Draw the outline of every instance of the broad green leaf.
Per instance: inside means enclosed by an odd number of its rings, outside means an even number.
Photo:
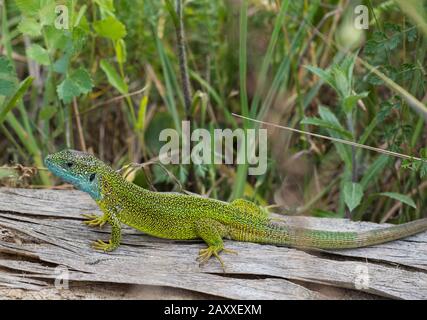
[[[58,73],[64,74],[67,72],[70,60],[70,53],[66,52],[68,53],[63,54],[61,58],[54,62],[53,66],[53,70]]]
[[[316,118],[307,117],[300,121],[303,124],[313,125],[333,130],[340,134],[340,135],[350,139],[352,139],[352,134],[348,131],[344,129],[341,125],[338,125],[329,121],[317,118]]]
[[[9,96],[13,94],[16,88],[16,76],[12,65],[10,61],[10,60],[3,56],[0,56],[0,95],[5,96]]]
[[[343,101],[343,105],[344,111],[346,114],[350,114],[353,110],[356,105],[357,101],[368,96],[369,92],[365,92],[355,95],[346,96]]]
[[[388,197],[399,201],[412,207],[416,209],[417,207],[414,201],[409,196],[398,193],[392,192],[382,192],[384,193],[379,193],[379,195]]]
[[[9,96],[13,93],[16,86],[15,82],[10,80],[4,79],[0,79],[0,95],[3,96]]]
[[[317,67],[311,66],[303,66],[307,69],[316,75],[323,81],[330,85],[332,87],[337,90],[337,88],[335,82],[334,77],[332,76],[330,71],[326,71]]]
[[[344,199],[347,206],[351,212],[359,205],[362,199],[363,195],[363,190],[362,186],[358,183],[350,182],[346,182],[344,186],[343,193],[344,191]]]
[[[42,65],[49,65],[50,61],[48,53],[46,49],[37,44],[34,44],[26,50],[26,53],[29,58],[33,60]]]
[[[87,70],[83,68],[79,68],[71,74],[70,78],[76,83],[83,94],[89,93],[92,89],[93,87],[93,83],[91,78]]]
[[[87,70],[83,68],[79,68],[68,76],[66,78],[57,88],[57,92],[60,99],[67,103],[71,102],[74,97],[78,97],[82,94],[85,94],[91,91],[93,84],[92,80]]]
[[[32,16],[37,15],[39,10],[41,6],[41,0],[15,0],[16,5],[23,15]]]
[[[127,85],[111,64],[110,64],[105,60],[101,60],[100,66],[107,76],[109,83],[113,86],[122,94],[124,94],[128,93],[128,87]]]
[[[60,99],[64,101],[64,103],[70,103],[73,99],[75,97],[81,96],[81,92],[78,86],[74,81],[69,78],[66,78],[57,88],[57,92]]]
[[[0,113],[0,125],[1,125],[9,112],[16,106],[18,102],[23,96],[33,82],[33,77],[29,76],[19,84],[19,85],[13,96],[4,102],[1,108]]]
[[[105,19],[96,21],[92,24],[97,34],[103,37],[109,38],[113,40],[118,40],[125,37],[126,35],[126,29],[124,25],[118,20],[115,17],[111,16]]]
[[[32,17],[24,16],[18,26],[18,30],[22,33],[33,37],[41,35],[41,32],[42,26],[36,19]]]
[[[12,65],[10,61],[7,57],[3,56],[0,56],[0,74],[5,74],[9,76],[15,76],[14,70]]]
[[[55,10],[55,9],[57,5],[55,1],[50,1],[50,0],[45,4],[41,8],[38,13],[40,20],[41,27],[42,26],[53,25],[57,16]]]
[[[65,50],[69,41],[71,41],[71,38],[69,34],[63,30],[55,28],[54,26],[45,26],[44,31],[47,43],[47,47],[50,49],[54,49]]]

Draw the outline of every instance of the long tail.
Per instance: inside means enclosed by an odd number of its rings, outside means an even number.
[[[232,232],[232,238],[239,241],[245,241],[272,244],[279,244],[297,247],[324,249],[337,249],[356,248],[379,244],[407,237],[427,230],[427,218],[425,218],[399,225],[361,232],[342,232],[326,231],[293,227],[282,227],[272,223],[262,227],[258,226],[251,230],[246,229],[245,231],[239,230]]]

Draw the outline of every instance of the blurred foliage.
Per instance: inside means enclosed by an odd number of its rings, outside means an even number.
[[[193,128],[204,128],[212,132],[216,128],[254,128],[257,124],[232,117],[232,112],[275,123],[385,149],[426,159],[426,115],[417,111],[394,88],[400,86],[422,105],[426,103],[426,64],[427,34],[422,32],[426,6],[402,1],[367,1],[203,0],[183,0],[185,35],[193,104],[190,116]],[[185,118],[184,101],[177,51],[175,1],[142,0],[124,1],[102,0],[7,0],[1,4],[0,111],[0,165],[20,164],[41,169],[19,179],[21,171],[0,166],[0,181],[5,186],[50,185],[58,182],[42,168],[44,155],[65,148],[85,149],[118,168],[131,162],[144,163],[156,160],[160,148],[159,133],[164,128],[179,128]],[[154,164],[127,177],[145,187],[160,190],[179,189],[171,174],[188,190],[226,200],[243,196],[264,205],[275,204],[283,213],[338,217],[348,216],[354,219],[408,221],[422,216],[427,203],[426,162],[405,160],[328,141],[269,128],[268,172],[261,176],[248,176],[246,165],[168,165],[169,174]],[[356,5],[365,5],[369,13],[369,29],[356,31],[353,24]],[[360,62],[366,61],[393,82],[386,82]]]

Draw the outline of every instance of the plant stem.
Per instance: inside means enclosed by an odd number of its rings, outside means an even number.
[[[179,22],[176,29],[178,50],[178,55],[180,72],[181,76],[183,93],[184,97],[184,104],[185,118],[188,119],[191,108],[191,90],[188,69],[186,52],[185,47],[185,39],[184,28],[183,15],[182,0],[176,0],[176,10]]]

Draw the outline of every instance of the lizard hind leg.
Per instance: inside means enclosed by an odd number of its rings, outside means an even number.
[[[270,218],[269,219],[269,214],[267,210],[262,207],[261,207],[250,201],[243,199],[238,198],[240,199],[236,199],[230,203],[230,205],[237,208],[243,212],[247,214],[249,214],[255,219],[259,220],[263,222],[268,222]]]
[[[225,266],[223,261],[219,254],[221,251],[227,253],[232,253],[237,254],[236,251],[224,248],[224,244],[222,238],[228,235],[226,227],[222,224],[215,220],[206,218],[207,219],[202,219],[196,222],[196,229],[197,235],[205,241],[209,248],[201,249],[199,253],[198,260],[200,264],[205,264],[213,255],[220,262],[224,272],[225,272]]]

